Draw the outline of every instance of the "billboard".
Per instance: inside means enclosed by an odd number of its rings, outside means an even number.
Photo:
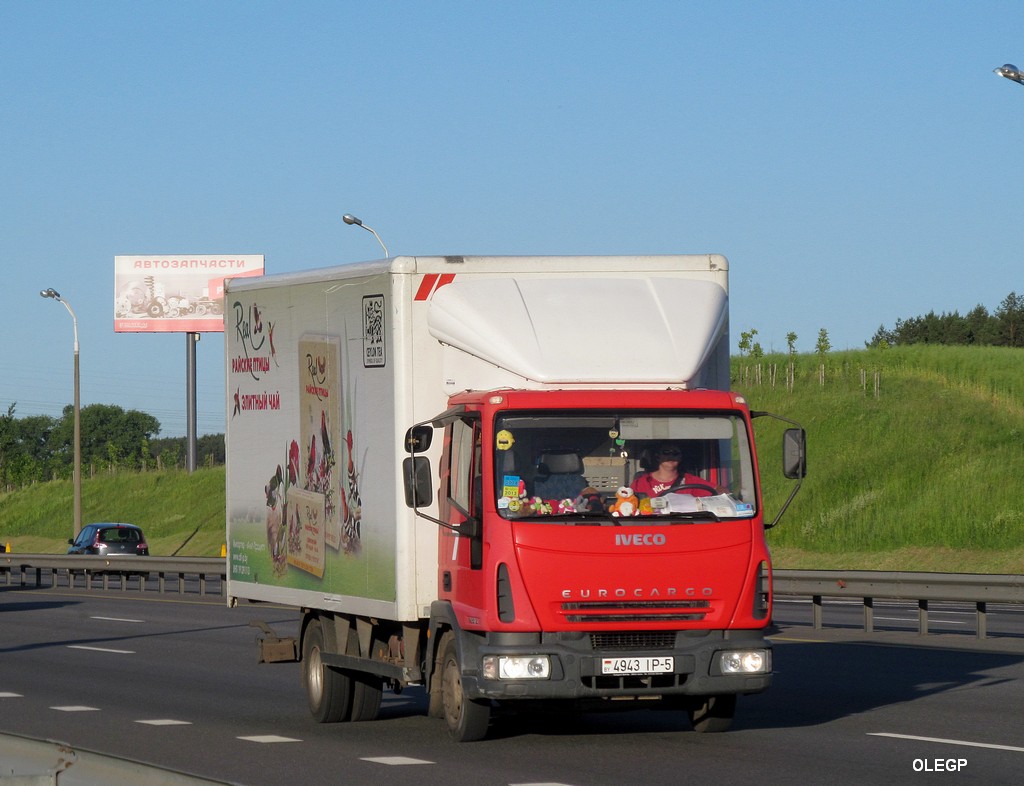
[[[223,283],[226,278],[263,275],[264,269],[264,255],[122,255],[114,257],[114,332],[223,332]]]

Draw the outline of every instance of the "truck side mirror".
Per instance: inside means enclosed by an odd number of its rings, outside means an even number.
[[[806,465],[806,432],[801,428],[793,428],[785,430],[783,437],[783,474],[790,479],[801,479],[805,477],[807,472]]]
[[[407,430],[405,438],[405,448],[406,452],[411,454],[424,452],[429,449],[432,440],[433,428],[429,425],[416,425]]]
[[[403,460],[403,475],[406,507],[414,508],[427,507],[433,503],[430,464],[429,459],[423,456],[412,456]]]

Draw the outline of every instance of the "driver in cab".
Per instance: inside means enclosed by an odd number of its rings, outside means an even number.
[[[662,444],[655,455],[658,465],[654,470],[643,473],[634,480],[632,486],[634,493],[651,497],[656,497],[673,488],[685,484],[696,484],[696,487],[685,488],[685,493],[695,496],[713,496],[713,490],[706,481],[695,475],[680,471],[681,450],[676,445]]]

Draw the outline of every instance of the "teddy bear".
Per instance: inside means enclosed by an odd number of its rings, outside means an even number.
[[[621,517],[630,517],[636,515],[638,511],[638,499],[631,487],[623,486],[617,490],[615,499],[608,511],[614,516]]]
[[[566,498],[558,502],[557,513],[561,515],[571,514],[576,512],[576,507],[575,503],[572,499]]]

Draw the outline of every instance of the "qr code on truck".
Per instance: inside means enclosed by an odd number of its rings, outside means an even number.
[[[385,300],[383,295],[372,295],[362,297],[364,349],[363,363],[364,367],[382,367],[386,366],[385,343]]]

